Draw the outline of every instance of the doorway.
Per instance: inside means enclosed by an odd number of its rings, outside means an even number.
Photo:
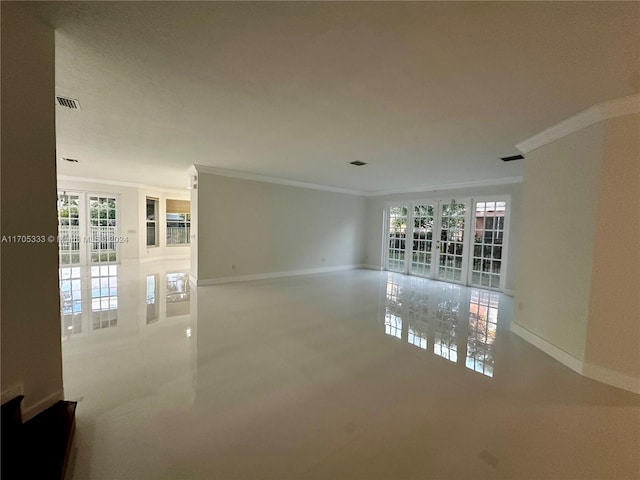
[[[57,202],[58,228],[59,265],[79,265],[115,263],[119,262],[118,253],[118,196],[113,194],[98,194],[79,192],[59,191]]]
[[[504,290],[504,279],[509,198],[500,196],[488,198],[439,199],[407,202],[402,204],[388,204],[386,211],[387,246],[385,250],[384,264],[387,270],[454,283],[498,290]]]

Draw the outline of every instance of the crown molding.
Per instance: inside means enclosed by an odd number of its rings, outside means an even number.
[[[106,185],[112,185],[149,190],[165,193],[174,193],[183,195],[189,193],[189,190],[186,186],[184,189],[168,188],[144,184],[139,183],[104,179],[85,177],[80,177],[64,175],[57,175],[57,180],[77,182],[94,183]]]
[[[601,103],[593,106],[517,144],[516,148],[523,153],[526,154],[542,146],[557,140],[587,127],[608,119],[631,114],[640,113],[640,94],[636,94],[607,101]]]
[[[334,187],[279,178],[231,170],[222,169],[204,165],[192,165],[196,173],[201,173],[240,179],[290,186],[301,188],[320,190],[338,193],[360,196],[366,196],[367,192],[357,190]]]
[[[428,193],[437,192],[443,190],[448,190],[464,188],[482,187],[504,185],[522,183],[524,178],[520,176],[515,177],[507,177],[495,179],[480,180],[467,182],[417,187],[411,187],[396,189],[382,190],[366,193],[367,196],[382,196],[395,194],[418,193]]]

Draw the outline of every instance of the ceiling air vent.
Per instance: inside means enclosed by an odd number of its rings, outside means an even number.
[[[70,158],[61,157],[62,160],[73,163],[79,163],[79,160]]]
[[[502,157],[501,160],[505,162],[513,161],[518,160],[524,159],[524,157],[523,156],[518,154],[519,155],[510,156],[506,157]]]
[[[80,110],[80,105],[79,100],[67,97],[60,96],[56,96],[56,104],[63,107]]]
[[[354,161],[352,162],[348,162],[352,165],[357,166],[362,166],[367,165],[367,163],[359,161]]]

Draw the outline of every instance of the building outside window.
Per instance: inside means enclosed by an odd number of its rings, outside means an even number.
[[[166,239],[167,245],[190,245],[190,229],[191,225],[190,202],[185,200],[178,200],[166,199]]]

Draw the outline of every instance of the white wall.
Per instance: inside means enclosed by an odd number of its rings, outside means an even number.
[[[1,234],[9,236],[18,235],[57,236],[56,208],[56,153],[54,95],[54,33],[52,28],[41,23],[27,12],[27,5],[1,1],[2,82],[1,87],[2,158],[1,171]],[[39,243],[1,243],[1,381],[3,401],[17,394],[24,393],[23,413],[30,418],[63,397],[58,278],[57,244],[53,242]]]
[[[523,190],[521,238],[517,285],[515,322],[521,326],[579,360],[583,360],[586,332],[593,250],[593,238],[596,222],[597,202],[602,151],[602,125],[597,124],[527,153],[525,165],[525,181]]]
[[[604,373],[605,377],[617,377],[619,386],[640,392],[640,113],[612,119],[604,123],[603,154],[600,176],[599,202],[594,242],[594,251],[585,354],[585,374],[597,378]]]
[[[430,199],[475,198],[496,195],[509,195],[511,199],[507,261],[506,280],[505,289],[510,290],[515,290],[515,260],[517,256],[519,240],[519,232],[521,193],[521,184],[509,184],[458,189],[447,189],[422,192],[399,194],[371,197],[367,198],[366,229],[366,246],[364,263],[376,268],[382,267],[383,235],[383,219],[384,211],[388,202],[396,202]]]
[[[515,312],[512,330],[579,373],[640,394],[640,214],[640,95],[610,101],[587,110],[523,143],[536,148],[527,154],[522,207],[522,222]]]
[[[198,242],[197,276],[199,282],[304,270],[336,268],[362,264],[364,259],[364,222],[366,211],[366,199],[359,196],[199,173],[197,193],[198,225]]]

